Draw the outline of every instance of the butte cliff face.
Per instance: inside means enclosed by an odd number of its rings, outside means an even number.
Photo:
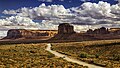
[[[104,27],[99,28],[94,30],[90,29],[86,32],[84,33],[77,33],[74,31],[74,27],[71,25],[67,23],[63,23],[59,25],[58,28],[58,34],[56,35],[52,38],[51,39],[51,40],[55,40],[64,41],[62,40],[71,41],[80,41],[95,40],[100,40],[115,39],[120,39],[120,30],[119,30],[112,32],[108,29],[107,29]]]
[[[24,29],[12,29],[10,30],[9,30],[6,37],[4,38],[11,39],[15,39],[25,37],[32,35],[32,33],[31,32]]]
[[[120,39],[120,29],[109,29],[109,30],[104,27],[93,30],[91,29],[84,33],[77,33],[74,31],[74,27],[68,23],[61,23],[63,24],[59,24],[58,28],[58,32],[57,30],[33,30],[17,29],[13,29],[9,30],[6,37],[2,39],[21,39],[19,38],[28,39],[42,39],[47,40],[49,39],[51,41],[66,41],[64,40],[69,41],[78,41],[93,40],[98,40],[113,39]]]
[[[68,23],[61,23],[63,24],[59,24],[58,29],[58,34],[57,34],[52,38],[49,40],[72,40],[69,38],[68,37],[76,33],[74,30],[74,27]]]
[[[73,26],[67,23],[63,23],[59,25],[58,28],[58,34],[70,34],[75,33],[74,28]]]
[[[58,34],[51,38],[50,40],[55,40],[56,41],[57,40],[61,42],[62,41],[79,41],[86,40],[90,40],[95,39],[93,37],[88,35],[84,35],[80,33],[76,33],[74,30],[74,26],[73,26],[68,23],[63,23],[59,25],[58,28]]]
[[[38,39],[43,38],[48,38],[52,37],[57,34],[57,31],[55,30],[32,30],[18,29],[10,29],[9,31],[8,29],[7,36],[4,38],[2,39],[21,39],[19,38],[28,39],[37,39],[40,38]]]
[[[109,34],[110,33],[109,30],[104,27],[101,27],[101,28],[93,30],[91,29],[87,30],[86,34]]]

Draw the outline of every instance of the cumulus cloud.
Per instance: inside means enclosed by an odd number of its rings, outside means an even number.
[[[17,16],[12,16],[10,17],[9,17],[5,19],[0,19],[0,26],[12,26],[10,25],[15,26],[15,25],[18,26],[16,25],[23,26],[34,26],[39,24],[34,22],[29,18]]]
[[[111,16],[111,12],[110,14],[111,10],[111,8],[110,4],[106,2],[100,1],[98,4],[89,2],[84,3],[79,7],[81,8],[79,8],[74,9],[73,7],[73,11],[75,11],[82,15],[83,16],[87,16],[88,18],[88,16],[96,18],[104,16]]]
[[[117,17],[115,14],[120,12],[118,12],[120,8],[116,3],[116,5],[112,5],[112,7],[109,3],[101,1],[98,3],[99,4],[87,2],[82,4],[80,7],[71,8],[72,10],[73,11],[79,14],[79,16],[87,17],[91,17],[97,19],[95,18],[100,18],[100,19],[108,17],[113,17],[113,18]]]
[[[38,7],[30,8],[26,8],[26,7],[18,9],[19,10],[6,10],[2,13],[7,14],[14,14],[18,17],[13,17],[15,16],[1,20],[8,23],[4,24],[6,23],[3,23],[4,25],[14,23],[12,22],[22,25],[22,24],[26,25],[31,24],[37,24],[31,20],[39,19],[37,20],[43,20],[39,25],[39,29],[43,28],[46,29],[57,29],[58,24],[61,23],[70,23],[74,25],[75,26],[75,30],[77,31],[81,31],[86,30],[90,28],[94,29],[97,28],[102,27],[102,26],[110,28],[111,27],[119,27],[120,25],[120,8],[119,4],[114,5],[110,5],[110,4],[106,2],[100,1],[98,4],[89,2],[86,2],[84,3],[80,6],[67,9],[62,5],[50,5],[46,6],[45,4],[42,4]],[[25,20],[23,19],[21,18],[25,18]],[[26,22],[26,18],[28,18],[27,20]],[[18,18],[20,19],[17,19]]]
[[[18,14],[16,12],[18,11],[13,10],[8,10],[10,11],[6,10],[5,10],[1,13],[8,14],[12,14],[13,15]]]
[[[0,24],[1,28],[0,26],[0,32],[2,30],[3,31],[4,29],[5,32],[10,29],[29,29],[36,30],[40,29],[47,30],[47,29],[56,30],[58,26],[59,25],[54,25],[54,24],[47,22],[49,21],[43,20],[40,24],[39,22],[35,22],[29,18],[18,16],[12,16],[10,17],[9,17],[5,19],[0,19]],[[0,34],[0,36],[1,36],[1,35]]]
[[[11,11],[7,10],[9,11],[5,10],[3,12],[4,14],[17,14],[17,16],[22,16],[29,17],[33,19],[34,18],[38,18],[36,19],[40,18],[44,19],[42,18],[56,17],[60,15],[64,15],[69,13],[71,11],[69,9],[65,9],[63,5],[52,5],[46,6],[44,3],[42,4],[38,7],[32,8],[26,8],[26,7],[16,10],[9,10]],[[14,12],[15,13],[13,13],[13,12]]]

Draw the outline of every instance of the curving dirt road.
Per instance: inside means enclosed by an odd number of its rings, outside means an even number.
[[[53,54],[58,57],[62,57],[63,59],[68,61],[71,62],[76,63],[80,65],[87,66],[90,68],[105,68],[103,67],[102,67],[90,64],[86,63],[87,62],[79,61],[80,60],[70,58],[65,55],[59,53],[55,51],[51,50],[51,44],[47,44],[47,46],[46,50],[52,53]]]

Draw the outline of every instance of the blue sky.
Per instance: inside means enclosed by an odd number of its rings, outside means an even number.
[[[33,26],[33,27],[38,26],[35,28],[42,29],[57,29],[57,25],[60,23],[71,23],[75,25],[75,30],[77,31],[82,30],[86,30],[90,28],[93,29],[101,27],[107,27],[109,28],[114,27],[118,27],[120,26],[119,21],[120,23],[120,5],[119,5],[117,0],[0,0],[0,26],[4,26],[10,29],[14,27],[7,27],[10,26],[17,26],[14,28],[18,28],[18,27],[19,26],[25,26],[25,27],[26,28],[30,28]],[[19,28],[24,28],[24,27],[20,27]],[[76,24],[77,22],[77,26]],[[29,27],[30,25],[31,27]]]
[[[7,10],[13,9],[17,9],[23,7],[33,7],[38,6],[43,3],[47,4],[45,5],[57,4],[64,5],[65,8],[67,8],[79,6],[84,2],[80,0],[66,0],[62,1],[54,0],[51,2],[45,2],[38,0],[0,0],[0,10],[1,12],[6,9]],[[114,4],[119,3],[117,1],[113,0],[86,0],[90,2],[95,2],[96,3],[100,1],[105,1],[109,3]]]
[[[52,0],[52,2],[47,2],[47,0],[0,0],[0,19],[2,15],[3,17],[4,15],[2,12],[5,10],[14,10],[24,7],[36,7],[43,3],[45,3],[47,5],[57,4],[62,5],[66,8],[76,7],[79,6],[85,2],[81,0],[66,0],[62,1],[58,0]],[[119,2],[116,0],[86,0],[86,2],[99,3],[97,2],[102,1],[110,3],[111,5],[116,4]]]

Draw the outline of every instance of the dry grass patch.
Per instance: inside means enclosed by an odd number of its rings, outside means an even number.
[[[106,66],[108,68],[110,67],[115,68],[120,67],[120,40],[103,40],[99,41],[87,41],[81,42],[61,43],[53,43],[52,49],[61,53],[68,55],[86,62],[102,66]]]
[[[55,57],[54,55],[50,53],[45,50],[46,46],[46,44],[45,44],[39,43],[41,44],[20,44],[4,45],[0,45],[0,68],[70,68],[68,67],[75,68],[87,68],[81,65],[80,67],[80,65],[68,62],[60,58]]]

